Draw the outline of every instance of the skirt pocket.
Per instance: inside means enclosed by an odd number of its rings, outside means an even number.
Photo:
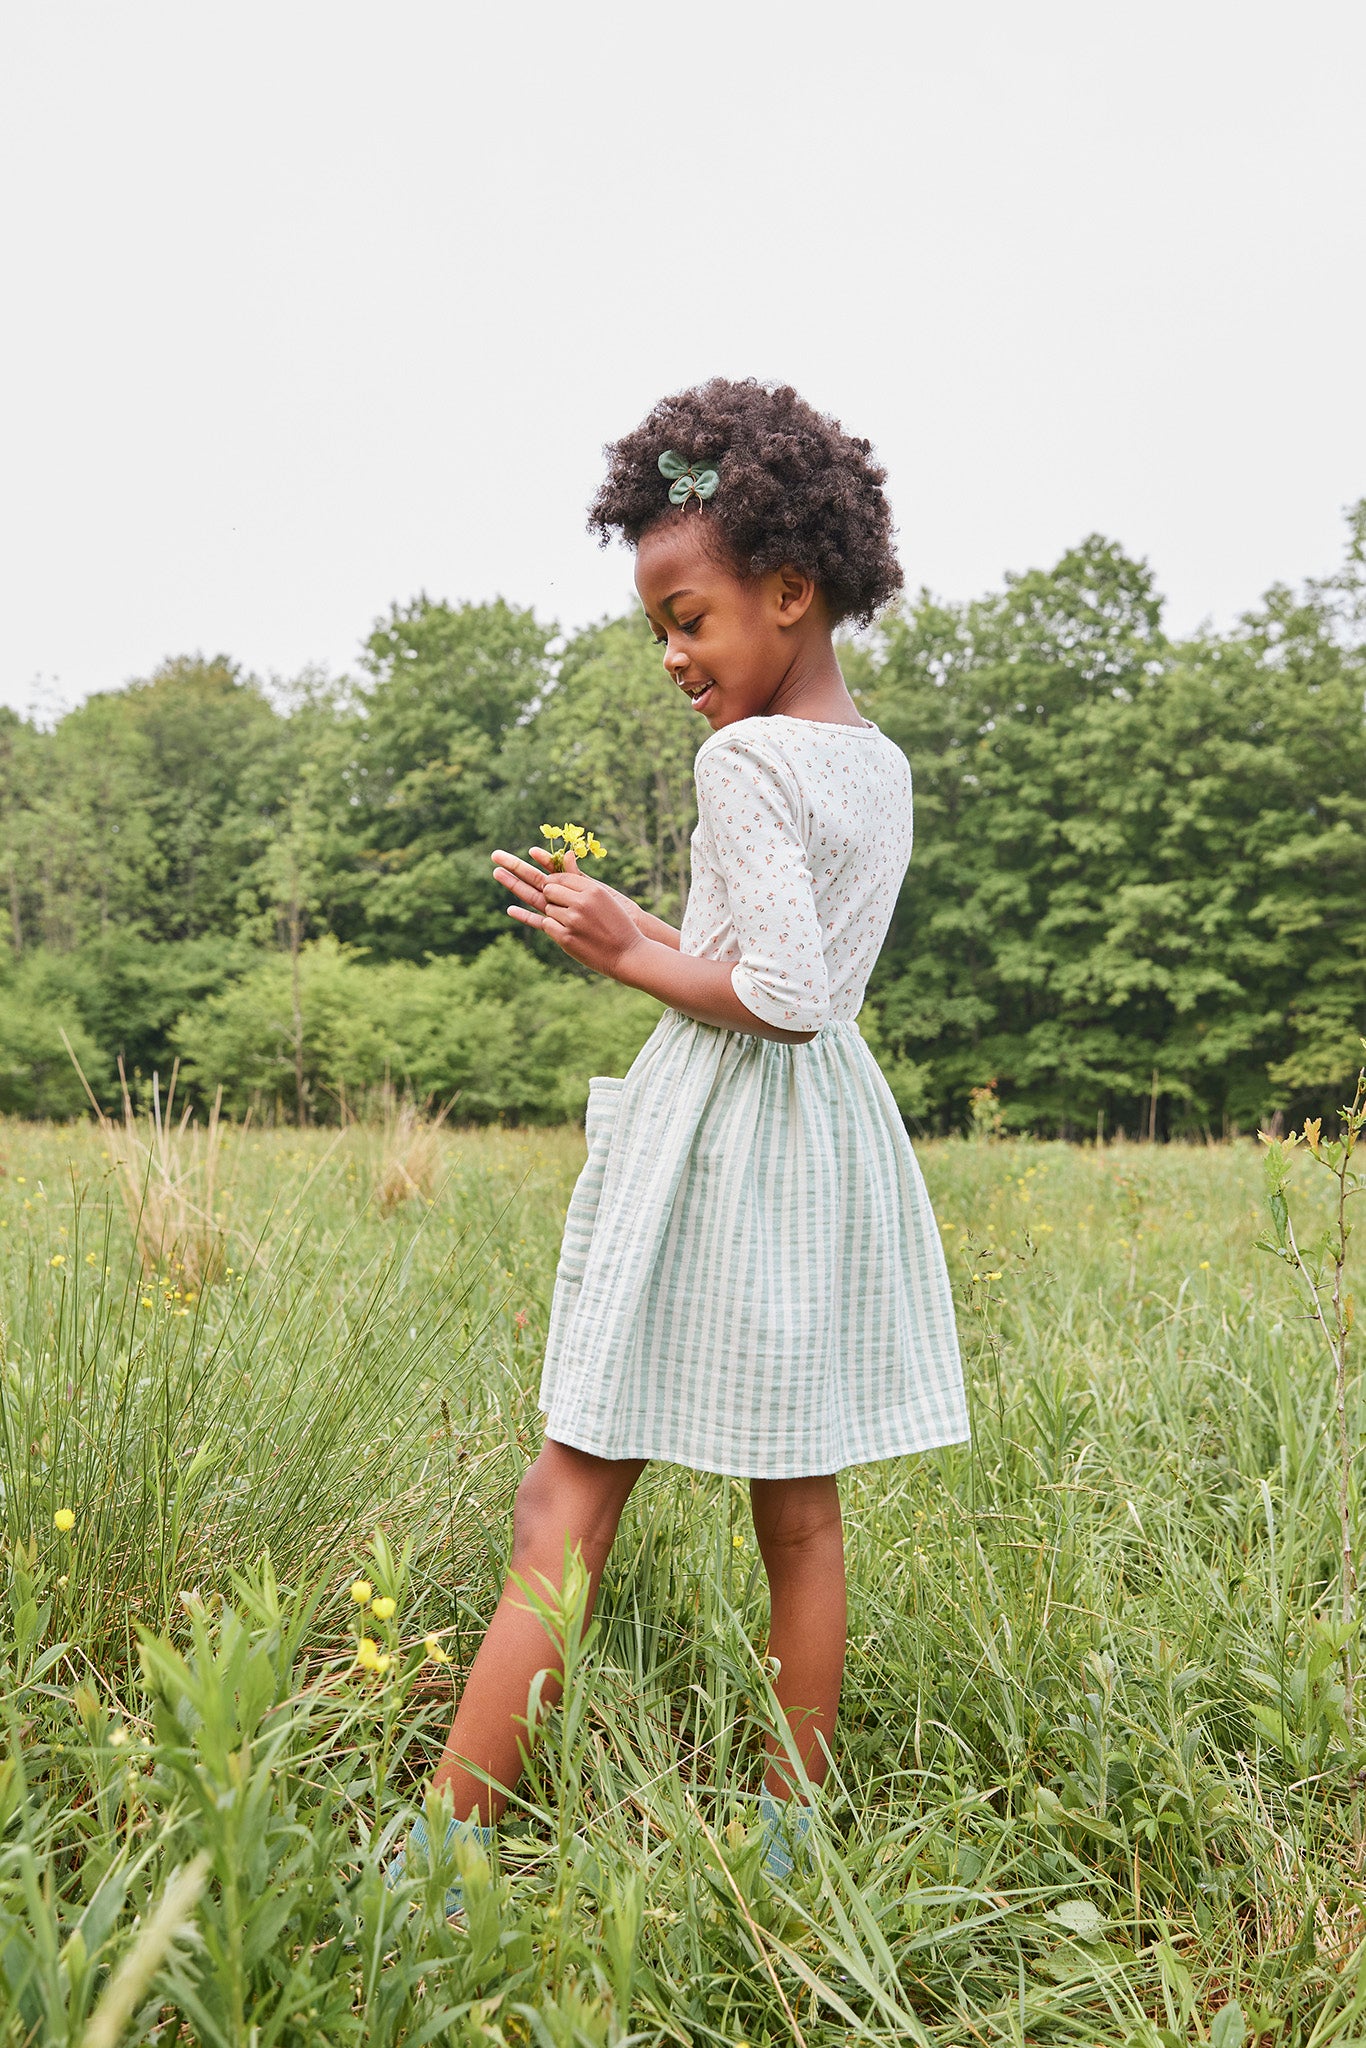
[[[611,1077],[590,1078],[585,1127],[588,1156],[574,1187],[567,1209],[555,1291],[576,1289],[583,1278],[616,1123],[623,1079]]]

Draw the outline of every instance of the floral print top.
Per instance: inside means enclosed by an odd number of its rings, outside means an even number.
[[[901,750],[872,723],[850,726],[778,714],[738,720],[706,738],[694,760],[699,819],[691,840],[692,878],[680,939],[684,954],[736,962],[730,980],[739,999],[762,1023],[803,1033],[856,1016],[891,919],[912,847],[912,794],[909,764]]]

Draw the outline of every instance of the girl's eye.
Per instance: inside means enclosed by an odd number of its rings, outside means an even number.
[[[698,617],[686,622],[680,622],[680,630],[686,633],[691,634],[695,633],[701,624],[701,619]]]

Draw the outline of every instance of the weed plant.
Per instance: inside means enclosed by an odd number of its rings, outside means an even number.
[[[511,1492],[538,1443],[537,1373],[563,1207],[583,1150],[577,1133],[442,1132],[430,1198],[381,1213],[375,1150],[365,1133],[221,1133],[231,1252],[208,1290],[148,1276],[99,1132],[0,1127],[0,1507],[6,1587],[0,1658],[8,1754],[0,1771],[0,2042],[336,2048],[336,2044],[851,2044],[1287,2042],[1322,2048],[1366,2040],[1360,1766],[1342,1715],[1335,1395],[1304,1312],[1254,1242],[1262,1223],[1256,1147],[1078,1149],[991,1140],[922,1148],[959,1295],[976,1430],[972,1446],[846,1474],[852,1646],[835,1763],[804,1867],[777,1889],[758,1870],[759,1745],[773,1706],[764,1667],[764,1587],[741,1482],[655,1467],[637,1488],[589,1628],[571,1582],[546,1621],[567,1645],[568,1685],[492,1854],[466,1846],[387,1893],[381,1873],[410,1822],[507,1560]],[[458,1873],[469,1916],[449,1926],[441,1900]]]

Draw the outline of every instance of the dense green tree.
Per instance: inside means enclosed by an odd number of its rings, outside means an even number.
[[[473,953],[504,929],[503,910],[488,874],[489,820],[501,786],[500,755],[509,733],[534,710],[549,682],[551,629],[505,602],[451,607],[421,597],[376,626],[366,643],[363,660],[367,679],[346,735],[348,743],[333,792],[347,864],[333,882],[333,926],[342,937],[368,945],[377,958],[420,958],[429,953]]]
[[[886,628],[868,695],[873,714],[910,755],[916,780],[917,851],[873,997],[890,1053],[925,1074],[924,1098],[944,1120],[961,1121],[972,1087],[999,1083],[1008,1119],[1021,1127],[1080,1131],[1100,1120],[1168,1129],[1237,1124],[1342,1078],[1362,1008],[1362,795],[1366,790],[1360,658],[1339,631],[1348,605],[1340,588],[1316,585],[1299,601],[1277,591],[1232,634],[1170,648],[1147,571],[1112,544],[1092,539],[1047,571],[1011,579],[1002,594],[953,608],[922,598]]]

